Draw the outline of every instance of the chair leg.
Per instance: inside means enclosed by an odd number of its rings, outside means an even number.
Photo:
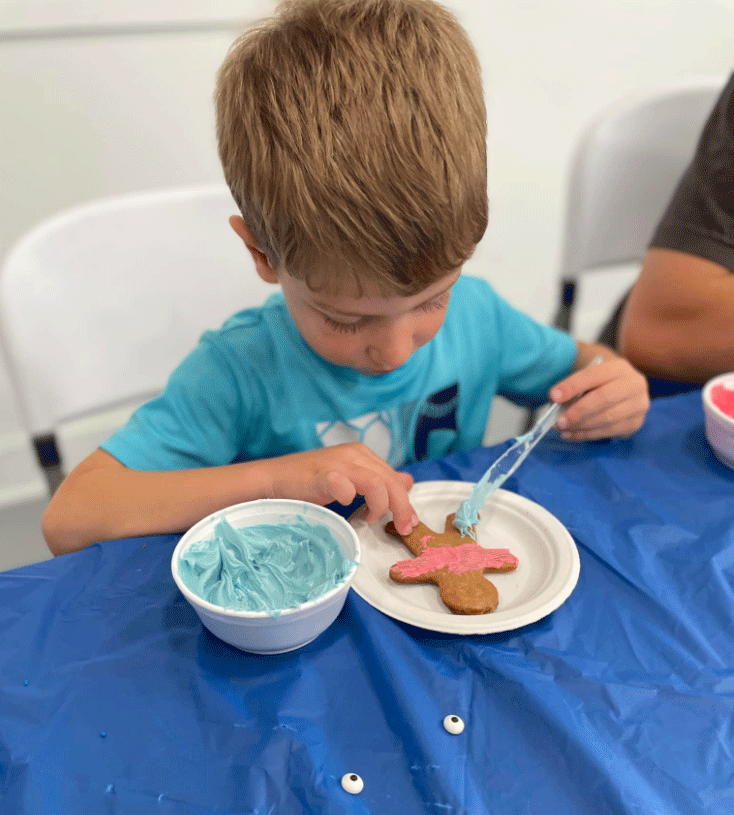
[[[33,443],[37,459],[46,479],[49,496],[53,495],[63,480],[64,476],[62,465],[55,434],[51,433],[33,437]]]
[[[576,281],[569,279],[564,279],[561,283],[560,299],[557,312],[553,321],[553,326],[569,333],[571,327],[572,315],[576,292]],[[528,412],[523,432],[526,433],[532,428],[536,420],[538,409],[536,408]]]
[[[572,315],[576,292],[576,283],[574,280],[564,279],[561,284],[561,293],[558,311],[554,319],[553,325],[558,328],[569,333],[571,327]]]

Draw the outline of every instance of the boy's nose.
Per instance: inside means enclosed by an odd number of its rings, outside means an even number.
[[[400,367],[407,361],[415,349],[412,331],[398,330],[385,331],[378,339],[374,339],[367,347],[367,355],[372,365],[378,370],[390,371]]]

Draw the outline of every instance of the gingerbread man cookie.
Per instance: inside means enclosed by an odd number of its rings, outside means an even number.
[[[485,572],[503,572],[516,570],[519,560],[506,549],[486,549],[467,536],[463,536],[453,525],[454,512],[446,518],[444,533],[438,534],[422,523],[418,524],[409,535],[400,535],[391,521],[384,527],[387,533],[401,540],[416,557],[393,564],[389,573],[392,580],[399,583],[419,583],[430,582],[437,585],[443,602],[454,614],[482,614],[495,610],[498,604],[498,594],[495,586],[483,576]]]

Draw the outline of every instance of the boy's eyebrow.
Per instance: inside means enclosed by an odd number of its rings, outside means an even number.
[[[331,307],[331,306],[314,301],[313,305],[319,309],[332,314],[344,317],[351,317],[356,318],[366,316],[362,313],[343,311]],[[419,303],[416,304],[417,307],[436,299],[442,296],[452,288],[456,281],[454,280],[443,289],[427,298]]]

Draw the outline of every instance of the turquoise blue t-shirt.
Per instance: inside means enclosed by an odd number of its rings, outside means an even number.
[[[262,307],[245,310],[228,319],[219,330],[208,331],[171,376],[163,393],[138,409],[126,424],[101,446],[127,467],[142,470],[168,470],[210,466],[274,456],[352,441],[361,441],[394,467],[457,450],[480,447],[495,393],[502,392],[543,402],[549,388],[571,371],[577,351],[572,337],[537,322],[508,305],[484,280],[463,276],[454,284],[444,323],[437,335],[396,371],[373,377],[325,361],[306,345],[292,321],[280,292],[270,297]]]

